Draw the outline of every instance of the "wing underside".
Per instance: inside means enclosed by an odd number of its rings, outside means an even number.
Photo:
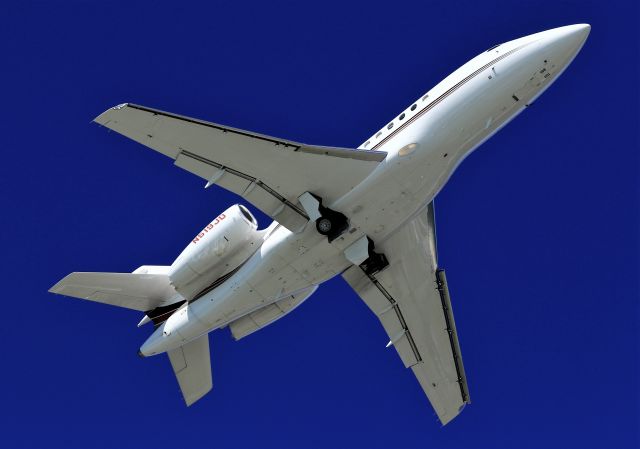
[[[429,210],[413,219],[387,240],[375,248],[387,256],[390,266],[375,275],[368,275],[359,267],[353,266],[342,275],[379,319],[405,366],[412,369],[442,423],[446,424],[458,414],[466,403],[470,401],[455,324],[444,271],[438,269],[435,248],[435,231],[433,223],[433,210],[431,204]]]
[[[106,111],[94,120],[100,124],[174,159],[176,165],[204,179],[207,186],[215,184],[239,195],[287,228],[295,232],[302,228],[308,221],[308,217],[298,202],[298,197],[308,190],[323,198],[328,203],[341,197],[368,176],[387,155],[383,152],[307,145],[250,132],[132,104],[122,104]]]
[[[147,311],[182,299],[170,283],[169,277],[165,274],[123,273],[75,272],[70,274],[61,280],[48,291],[63,295],[141,311]]]

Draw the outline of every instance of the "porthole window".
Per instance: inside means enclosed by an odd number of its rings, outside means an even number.
[[[388,126],[387,124],[387,129],[389,130],[393,128],[394,124],[392,121]]]
[[[422,97],[421,101],[425,101],[429,96],[430,95],[426,94]]]
[[[417,107],[417,105],[415,104],[413,104],[410,109],[412,110],[410,111],[414,111]]]
[[[368,141],[364,144],[364,148],[366,148],[370,145],[370,141]]]
[[[403,120],[405,117],[405,113],[403,113],[399,116],[399,120]]]
[[[381,136],[382,132],[381,131],[376,134],[375,138],[379,138]]]

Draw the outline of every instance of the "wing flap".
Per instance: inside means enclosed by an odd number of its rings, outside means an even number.
[[[420,361],[411,343],[411,336],[405,323],[402,313],[395,300],[384,289],[380,290],[381,285],[377,285],[367,276],[357,267],[353,267],[342,274],[344,278],[379,319],[389,337],[389,345],[393,345],[407,369]]]
[[[201,398],[212,389],[212,376],[208,333],[197,339],[167,353],[187,407],[191,405]]]
[[[147,311],[159,306],[169,304],[181,299],[171,284],[167,275],[163,274],[120,273],[74,272],[64,278],[51,288],[49,292],[63,295],[141,311]]]
[[[193,173],[207,181],[207,185],[216,184],[243,197],[284,226],[296,232],[308,219],[296,200],[302,193],[309,191],[323,198],[327,205],[352,189],[371,173],[386,156],[384,152],[307,145],[250,132],[132,104],[124,104],[108,110],[96,118],[96,122],[122,134],[175,160],[175,165]]]

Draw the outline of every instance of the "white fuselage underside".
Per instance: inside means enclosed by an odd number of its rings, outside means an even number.
[[[222,327],[255,310],[310,286],[319,284],[341,273],[352,264],[344,256],[344,249],[366,234],[375,242],[380,242],[423,209],[441,190],[456,168],[471,152],[534,101],[558,76],[574,58],[582,43],[568,26],[508,42],[481,54],[461,67],[441,82],[403,112],[403,118],[398,117],[359,148],[385,151],[388,155],[368,177],[351,191],[327,206],[346,215],[350,223],[350,229],[330,244],[310,222],[301,233],[293,233],[274,222],[269,228],[263,244],[234,275],[218,287],[195,301],[185,305],[160,326],[141,348],[143,355],[153,355],[178,347],[212,330]],[[331,173],[327,173],[327,182],[331,183]]]

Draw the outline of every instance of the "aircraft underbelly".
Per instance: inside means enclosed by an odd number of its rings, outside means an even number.
[[[386,152],[386,156],[367,177],[340,198],[326,202],[324,206],[345,215],[349,221],[348,229],[329,243],[327,237],[319,234],[311,220],[301,232],[293,233],[283,226],[275,227],[263,244],[235,274],[214,290],[176,311],[148,340],[146,354],[156,353],[153,348],[166,351],[192,340],[206,332],[225,326],[237,319],[284,298],[319,284],[341,273],[351,265],[344,253],[353,243],[366,236],[379,244],[433,200],[465,157],[524,109],[548,87],[575,54],[572,46],[556,54],[541,40],[509,50],[507,58],[496,58],[460,80],[458,75],[449,77],[423,98],[434,103],[423,108],[424,114],[402,124],[395,121],[386,127],[389,132],[397,122],[398,127],[373,148]]]
[[[347,215],[359,235],[367,234],[375,241],[382,240],[428,204],[439,193],[461,162],[476,148],[521,112],[546,86],[549,77],[539,70],[556,68],[551,61],[544,62],[540,56],[540,67],[524,66],[511,61],[497,64],[480,74],[386,143],[381,149],[388,152],[388,158],[381,163],[379,169],[350,193],[334,203],[333,207]],[[402,156],[403,150],[415,144],[415,149]]]
[[[222,327],[238,318],[287,296],[321,283],[335,276],[348,267],[349,263],[344,257],[340,249],[328,243],[326,237],[319,235],[313,226],[308,226],[301,234],[295,234],[282,227],[278,228],[257,253],[253,255],[237,273],[216,289],[190,304],[192,311],[201,322],[206,322],[210,329]]]
[[[379,243],[429,203],[444,186],[460,163],[476,148],[524,109],[546,86],[549,71],[556,67],[552,62],[539,57],[541,67],[518,64],[516,59],[529,57],[524,54],[504,62],[499,62],[482,72],[380,148],[388,152],[388,156],[368,178],[350,192],[334,202],[330,206],[346,215],[350,221],[350,230],[329,244],[327,239],[316,232],[311,222],[302,233],[294,234],[281,227],[265,244],[260,253],[258,266],[249,274],[237,277],[242,282],[228,294],[223,309],[210,324],[217,327],[233,318],[269,304],[289,294],[322,282],[338,274],[350,265],[344,256],[344,249],[365,234]],[[402,156],[401,150],[415,144],[415,149]],[[446,91],[448,85],[436,86],[433,91]]]

